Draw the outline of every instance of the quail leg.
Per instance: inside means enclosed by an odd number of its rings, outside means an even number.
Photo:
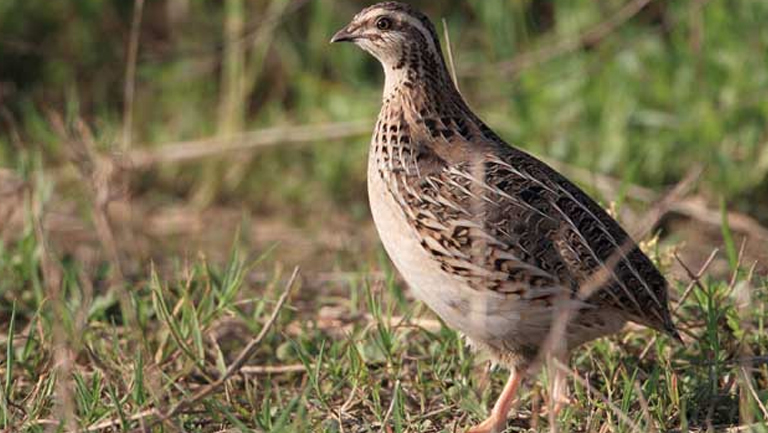
[[[523,377],[513,368],[509,378],[493,408],[489,417],[481,423],[469,429],[466,433],[499,433],[505,429],[508,414],[513,402],[521,381]]]

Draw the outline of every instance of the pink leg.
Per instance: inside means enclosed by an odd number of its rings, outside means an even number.
[[[512,369],[510,376],[506,384],[494,406],[489,417],[481,423],[469,429],[466,433],[499,433],[505,428],[508,414],[518,390],[522,377],[515,369]]]

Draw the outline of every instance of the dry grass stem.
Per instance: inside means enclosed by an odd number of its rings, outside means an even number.
[[[240,373],[248,375],[263,375],[282,374],[304,372],[306,371],[306,367],[302,364],[290,364],[292,365],[262,366],[244,366],[240,369]]]
[[[133,116],[133,110],[135,95],[135,80],[137,59],[139,47],[140,31],[144,4],[144,0],[135,0],[134,5],[127,52],[126,67],[124,82],[123,118],[122,133],[122,150],[126,151],[130,148],[132,140]]]
[[[387,410],[383,419],[381,423],[381,431],[390,431],[387,425],[392,414],[394,410],[395,405],[397,401],[397,397],[401,384],[400,380],[398,378],[395,383],[393,388],[391,400]]]
[[[743,377],[742,381],[747,388],[751,395],[754,401],[762,412],[764,419],[768,420],[768,410],[758,394],[750,377],[751,375],[748,373],[746,368],[743,366],[739,368]]]
[[[145,169],[157,164],[168,163],[177,163],[190,161],[263,147],[301,143],[339,140],[361,136],[370,132],[371,126],[368,122],[341,122],[328,124],[290,127],[277,127],[236,134],[228,137],[219,137],[166,144],[159,148],[151,150],[145,149],[133,151],[128,156],[134,169]]]
[[[120,425],[122,421],[118,418],[106,420],[90,426],[82,430],[83,433],[100,431],[113,428]],[[155,409],[148,409],[135,414],[127,418],[127,420],[135,422],[153,417],[157,413]]]
[[[453,49],[451,43],[450,34],[446,20],[442,17],[443,32],[446,45],[446,49],[447,53],[449,66],[452,80],[456,89],[461,94],[458,80],[453,53]]]
[[[690,269],[679,256],[680,255],[675,254],[675,258],[688,275],[691,281],[690,282],[681,296],[677,301],[677,303],[673,309],[673,313],[679,310],[692,291],[694,287],[701,287],[700,279],[701,279],[716,257],[719,252],[719,249],[714,249],[710,254],[697,273],[692,273]]]

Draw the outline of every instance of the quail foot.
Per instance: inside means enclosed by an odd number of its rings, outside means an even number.
[[[619,331],[628,320],[679,338],[668,308],[668,286],[663,276],[613,218],[572,182],[533,156],[504,142],[470,109],[450,77],[435,28],[427,16],[408,5],[397,2],[383,2],[364,9],[332,37],[332,42],[352,42],[378,59],[385,71],[382,107],[371,139],[368,167],[368,191],[371,210],[379,236],[391,260],[418,299],[424,302],[449,326],[461,332],[474,347],[489,352],[496,361],[510,370],[509,378],[487,420],[468,430],[474,433],[503,431],[511,405],[523,378],[546,350],[564,360],[569,351],[585,342]]]

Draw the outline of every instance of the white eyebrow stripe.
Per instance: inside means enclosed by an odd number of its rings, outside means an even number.
[[[407,13],[400,11],[389,11],[375,8],[370,10],[362,12],[362,15],[356,16],[353,21],[360,22],[364,22],[372,18],[385,14],[388,12],[415,28],[423,35],[433,52],[437,52],[438,48],[435,44],[434,36],[432,33],[423,23],[421,20]]]

